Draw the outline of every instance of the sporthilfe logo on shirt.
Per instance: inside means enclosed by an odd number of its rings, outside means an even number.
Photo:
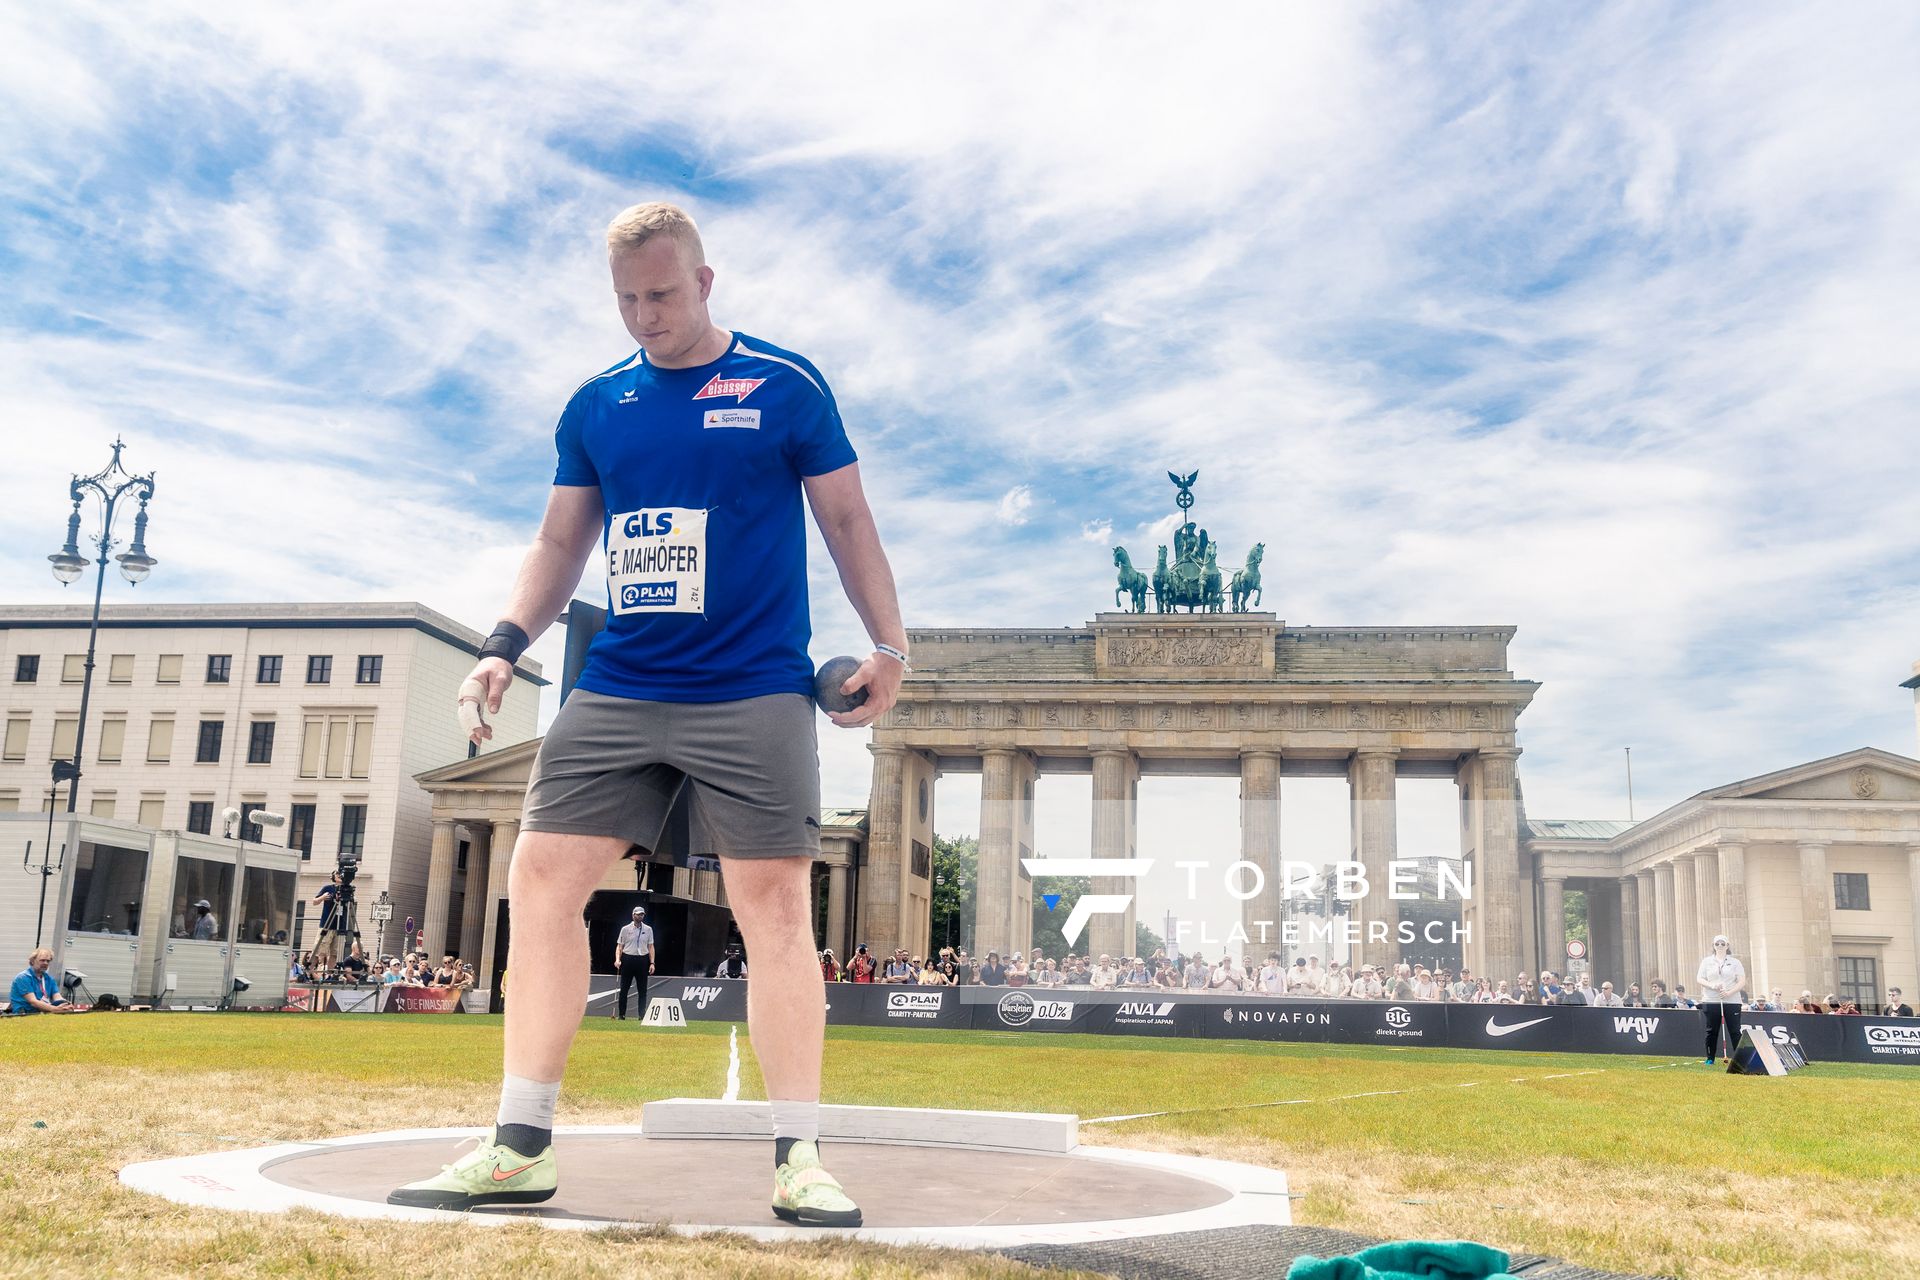
[[[757,430],[761,427],[761,411],[757,409],[753,410],[735,409],[717,409],[707,411],[703,418],[703,427],[707,429],[726,428]]]

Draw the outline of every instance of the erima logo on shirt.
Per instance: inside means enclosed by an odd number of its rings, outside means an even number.
[[[716,375],[698,392],[694,395],[693,399],[721,398],[732,396],[738,404],[765,382],[765,379],[741,378],[732,378]]]

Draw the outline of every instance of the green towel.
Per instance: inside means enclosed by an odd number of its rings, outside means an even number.
[[[1471,1241],[1410,1241],[1379,1244],[1351,1255],[1323,1259],[1308,1255],[1296,1259],[1288,1270],[1286,1280],[1508,1280],[1509,1254]]]

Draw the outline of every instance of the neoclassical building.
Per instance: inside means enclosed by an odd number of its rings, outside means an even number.
[[[1888,984],[1915,992],[1920,930],[1920,762],[1869,747],[1701,792],[1634,825],[1530,821],[1527,847],[1544,930],[1539,944],[1544,958],[1565,956],[1563,896],[1570,887],[1586,891],[1594,971],[1619,981],[1676,980],[1692,988],[1694,970],[1716,934],[1724,932],[1746,965],[1755,991],[1781,989],[1790,1001],[1804,989],[1879,1004]]]

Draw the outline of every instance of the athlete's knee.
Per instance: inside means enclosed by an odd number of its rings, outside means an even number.
[[[523,833],[516,845],[509,872],[508,893],[516,911],[546,906],[579,908],[603,878],[607,864],[625,850],[624,842],[602,837],[543,832]]]

